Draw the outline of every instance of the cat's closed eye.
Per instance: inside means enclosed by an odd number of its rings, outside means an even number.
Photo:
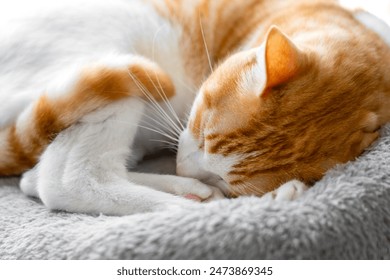
[[[19,186],[26,195],[39,197],[48,209],[108,215],[124,215],[153,211],[169,211],[191,206],[194,202],[184,198],[207,201],[229,196],[270,194],[271,198],[295,198],[334,166],[355,159],[379,136],[378,129],[390,119],[390,81],[387,76],[390,63],[389,28],[369,14],[346,10],[333,1],[259,1],[223,0],[165,1],[145,0],[78,1],[60,0],[54,2],[21,0],[32,9],[9,9],[7,5],[1,5],[2,16],[0,34],[0,176],[24,175]],[[150,167],[149,174],[134,171],[143,159],[155,156],[165,149],[176,151],[176,175],[159,174],[161,166]]]
[[[208,143],[199,147],[199,153],[203,153],[215,163],[204,171],[223,175],[229,191],[236,194],[256,194],[261,195],[292,179],[299,179],[307,184],[311,184],[322,177],[326,171],[338,164],[353,160],[378,138],[377,130],[389,116],[385,109],[389,102],[387,97],[382,105],[380,95],[375,96],[374,92],[389,91],[388,84],[383,84],[379,81],[384,78],[383,66],[380,61],[357,53],[363,51],[370,52],[364,41],[357,39],[346,30],[338,30],[346,39],[341,41],[339,36],[321,43],[295,30],[290,37],[276,27],[271,27],[263,43],[250,49],[230,57],[216,69],[203,85],[192,109],[186,134],[179,145],[179,153],[185,153],[184,142],[189,138],[193,144],[203,140],[199,136],[202,130],[212,131],[211,137],[206,138]],[[324,27],[318,33],[318,37],[327,32]],[[202,164],[200,161],[186,164]]]

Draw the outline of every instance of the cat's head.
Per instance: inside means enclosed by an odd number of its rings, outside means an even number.
[[[373,98],[376,84],[380,78],[376,72],[370,68],[370,64],[380,63],[362,50],[358,53],[346,45],[330,44],[330,48],[339,48],[345,51],[318,50],[302,45],[298,46],[288,37],[276,27],[271,27],[262,46],[233,55],[220,65],[202,85],[191,110],[187,127],[180,136],[177,169],[178,175],[193,177],[219,187],[228,195],[234,196],[245,194],[261,195],[294,178],[310,184],[323,176],[324,172],[336,164],[346,162],[355,158],[370,144],[377,138],[379,122]],[[350,44],[360,44],[358,40]]]

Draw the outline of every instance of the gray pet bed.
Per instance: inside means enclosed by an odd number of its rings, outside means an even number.
[[[390,125],[382,130],[382,138],[368,151],[356,161],[337,168],[331,171],[302,197],[295,202],[264,202],[254,197],[242,197],[238,199],[201,204],[193,209],[184,209],[179,212],[166,212],[137,215],[123,217],[93,216],[47,211],[39,201],[25,197],[16,186],[17,179],[0,179],[0,258],[5,259],[329,259],[390,259]]]

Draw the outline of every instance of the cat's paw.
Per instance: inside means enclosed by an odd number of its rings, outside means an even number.
[[[23,174],[19,184],[20,188],[25,195],[34,197],[38,197],[37,184],[38,177],[37,172],[38,167],[37,166],[32,169],[28,171]]]
[[[225,198],[224,194],[222,192],[219,188],[213,186],[207,185],[195,179],[198,182],[194,185],[189,187],[188,191],[189,193],[183,196],[186,198],[200,202],[208,202],[218,200]]]
[[[192,194],[190,194],[184,195],[185,198],[199,202],[209,202],[226,198],[222,192],[221,190],[220,190],[216,187],[209,187],[212,189],[212,193],[208,198],[204,199],[196,195]]]
[[[186,198],[192,200],[199,201],[204,201],[215,198],[219,196],[218,190],[211,186],[207,185],[196,179],[190,178],[178,177],[178,181],[172,186],[172,193]]]
[[[215,187],[211,187],[213,191],[212,195],[210,197],[203,201],[204,202],[208,202],[212,201],[219,200],[226,198],[222,191],[219,188]]]
[[[265,201],[291,201],[296,199],[302,195],[308,188],[304,183],[298,180],[292,180],[282,185],[278,188],[272,192],[268,192],[260,198]]]

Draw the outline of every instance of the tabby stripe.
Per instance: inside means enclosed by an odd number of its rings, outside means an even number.
[[[153,64],[149,63],[144,65],[132,65],[126,68],[118,69],[113,69],[106,67],[98,67],[85,70],[76,84],[73,91],[56,99],[51,99],[47,95],[42,95],[35,104],[28,117],[24,114],[23,118],[19,118],[13,126],[0,131],[0,176],[19,175],[35,165],[39,157],[48,144],[53,140],[58,133],[72,125],[91,112],[113,102],[132,96],[137,96],[149,100],[139,87],[140,83],[157,102],[162,100],[162,92],[168,99],[174,95],[174,87],[169,77],[159,68]]]

